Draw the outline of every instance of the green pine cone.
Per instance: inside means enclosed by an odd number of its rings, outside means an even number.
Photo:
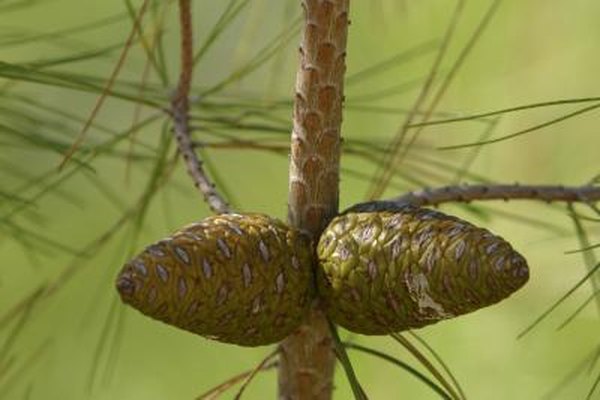
[[[395,211],[389,211],[348,213],[335,218],[321,236],[317,250],[320,265],[317,273],[318,291],[327,312],[333,321],[347,329],[361,334],[386,334],[423,326],[474,311],[502,300],[527,283],[529,273],[526,261],[505,240],[467,222],[439,212],[412,206],[406,206]]]
[[[310,268],[312,253],[309,239],[275,219],[261,214],[225,214],[207,218],[201,222],[189,225],[169,237],[150,246],[126,264],[118,277],[116,285],[123,301],[149,316],[180,328],[220,341],[248,346],[262,345],[276,342],[291,334],[301,323],[314,292]]]

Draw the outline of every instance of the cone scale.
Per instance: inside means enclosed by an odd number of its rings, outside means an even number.
[[[443,320],[471,312],[504,299],[527,282],[529,275],[526,260],[500,237],[460,219],[435,211],[409,205],[391,210],[384,209],[377,212],[350,212],[335,218],[325,230],[318,244],[319,269],[317,273],[318,291],[327,312],[334,322],[353,332],[375,335],[422,327]]]
[[[117,279],[116,286],[123,301],[148,316],[194,333],[224,342],[248,346],[264,345],[277,342],[287,336],[301,324],[313,293],[311,260],[312,256],[309,238],[275,219],[261,214],[225,214],[207,218],[200,222],[189,225],[167,238],[149,246],[124,266]]]
[[[326,313],[332,321],[351,331],[363,334],[378,335],[418,328],[474,311],[501,301],[524,285],[529,277],[527,262],[504,239],[458,218],[435,211],[408,205],[394,206],[383,202],[373,205],[359,205],[333,219],[320,237],[315,257],[310,239],[304,234],[271,217],[260,214],[227,214],[211,217],[183,228],[167,238],[149,246],[124,266],[117,279],[116,286],[123,301],[148,316],[185,330],[216,340],[247,346],[255,346],[276,343],[292,333],[303,323],[315,294],[314,286],[315,266],[317,292]]]

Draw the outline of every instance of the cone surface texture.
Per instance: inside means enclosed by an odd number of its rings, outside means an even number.
[[[116,285],[123,301],[149,316],[180,328],[220,341],[248,346],[264,345],[277,342],[293,332],[301,323],[313,294],[310,242],[308,238],[277,220],[261,214],[225,214],[208,218],[185,227],[171,236],[148,247],[125,265],[117,279]]]
[[[398,210],[390,211],[348,213],[335,218],[325,230],[318,244],[319,267],[317,274],[318,290],[327,312],[334,322],[351,331],[366,334],[385,334],[420,327],[477,310],[502,300],[527,283],[529,273],[526,261],[505,240],[467,222],[439,212],[412,206],[405,206]]]

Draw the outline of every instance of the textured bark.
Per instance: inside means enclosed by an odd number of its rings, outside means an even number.
[[[468,203],[473,201],[490,200],[502,200],[506,201],[517,200],[534,200],[548,202],[565,202],[569,203],[578,202],[592,204],[600,201],[600,186],[594,185],[575,186],[500,184],[482,184],[478,185],[466,185],[448,186],[407,193],[401,196],[389,200],[375,201],[357,204],[344,211],[347,212],[367,212],[383,210],[391,206],[401,206],[407,204],[419,206],[436,206],[443,203],[456,202]]]
[[[316,239],[326,225],[338,212],[339,184],[339,170],[343,93],[349,0],[303,0],[302,4],[305,14],[305,22],[300,51],[300,64],[297,75],[291,148],[289,199],[288,217],[290,225],[305,230]],[[330,399],[332,395],[335,360],[328,324],[316,302],[304,325],[295,333],[282,342],[279,372],[279,398],[287,400]]]
[[[173,122],[174,134],[178,144],[178,148],[185,162],[189,175],[211,209],[216,213],[226,213],[231,212],[229,205],[221,196],[213,183],[205,172],[201,161],[195,152],[190,135],[189,122],[189,94],[192,82],[193,64],[193,57],[191,0],[179,0],[181,40],[181,69],[177,91],[171,102],[171,111]]]

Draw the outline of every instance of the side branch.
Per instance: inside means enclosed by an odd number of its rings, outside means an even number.
[[[498,184],[489,185],[449,186],[407,193],[399,197],[383,201],[378,201],[356,204],[344,212],[364,212],[375,211],[390,207],[400,206],[408,204],[419,206],[436,206],[442,203],[455,202],[467,203],[472,201],[489,200],[502,200],[506,201],[519,199],[534,200],[549,202],[565,202],[569,203],[578,202],[593,204],[600,201],[600,186],[589,185],[581,186],[524,185],[514,184],[510,185]]]
[[[190,137],[189,120],[189,94],[192,80],[193,62],[192,28],[190,0],[179,0],[181,36],[181,71],[177,90],[171,102],[171,114],[174,126],[174,133],[178,144],[178,148],[186,164],[187,170],[195,185],[200,191],[209,207],[216,213],[225,213],[230,212],[230,207],[217,191],[205,172],[199,159],[194,151],[194,147]]]

